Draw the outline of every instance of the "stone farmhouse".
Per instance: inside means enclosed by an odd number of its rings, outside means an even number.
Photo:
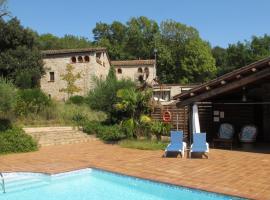
[[[128,78],[134,81],[139,81],[144,80],[151,84],[156,75],[155,68],[155,60],[136,60],[114,61],[110,61],[106,48],[98,48],[75,49],[55,50],[47,50],[42,52],[45,71],[45,75],[41,78],[40,83],[41,89],[51,97],[57,100],[62,100],[64,101],[68,99],[68,95],[64,92],[61,92],[61,89],[65,88],[67,84],[66,81],[62,80],[62,76],[66,73],[66,67],[69,63],[71,65],[75,68],[72,73],[76,74],[80,73],[80,77],[75,84],[82,90],[75,95],[80,95],[84,96],[94,87],[93,78],[94,77],[105,79],[108,74],[109,70],[112,65],[115,67],[116,73],[117,78]]]
[[[156,75],[155,68],[155,60],[124,60],[122,61],[111,61],[111,65],[113,65],[115,67],[116,73],[117,78],[121,79],[122,78],[128,78],[136,82],[136,81],[140,81],[144,80],[150,84],[152,83],[153,85],[153,81]]]

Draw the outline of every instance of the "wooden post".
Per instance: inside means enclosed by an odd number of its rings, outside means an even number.
[[[193,106],[193,102],[191,105],[190,103],[188,107],[189,111],[188,123],[189,125],[189,140],[190,146],[192,144],[192,140],[193,128],[193,122],[192,118],[193,116],[193,112],[192,108]]]

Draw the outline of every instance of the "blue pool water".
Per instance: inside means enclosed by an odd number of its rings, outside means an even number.
[[[125,176],[99,170],[91,169],[86,169],[65,173],[63,173],[51,176],[43,174],[29,173],[9,173],[4,175],[6,182],[6,194],[0,194],[0,200],[183,200],[217,200],[240,199],[235,197],[227,196],[180,187],[154,182],[136,178]]]

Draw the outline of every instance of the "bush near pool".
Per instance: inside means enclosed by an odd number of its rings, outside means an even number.
[[[116,124],[114,125],[104,125],[98,122],[94,121],[92,121],[85,123],[83,126],[83,131],[88,134],[96,134],[97,137],[107,142],[110,141],[118,141],[127,138],[126,134],[125,134],[121,128],[121,126]]]
[[[25,133],[21,128],[14,127],[5,131],[1,131],[0,134],[0,154],[15,153],[22,152],[26,152],[35,151],[38,149],[37,142],[30,136],[26,134]]]

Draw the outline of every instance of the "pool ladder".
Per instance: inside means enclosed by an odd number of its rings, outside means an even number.
[[[6,193],[5,188],[5,182],[3,174],[0,172],[1,182],[2,189],[3,193]]]

